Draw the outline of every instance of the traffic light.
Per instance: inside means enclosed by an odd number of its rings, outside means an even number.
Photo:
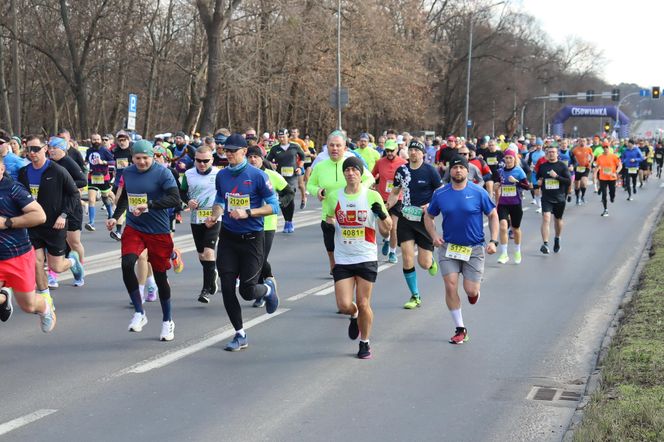
[[[615,87],[612,91],[611,99],[616,102],[619,101],[620,101],[620,89],[616,88]]]
[[[651,97],[654,99],[659,99],[660,97],[660,88],[659,86],[655,86],[653,87],[652,88],[652,92]]]
[[[586,101],[588,102],[592,102],[594,99],[594,90],[587,90],[586,95]]]
[[[558,102],[563,103],[564,103],[565,99],[565,92],[563,91],[559,91],[558,94]]]
[[[605,122],[604,127],[604,131],[607,132],[610,130],[611,126],[610,122]]]

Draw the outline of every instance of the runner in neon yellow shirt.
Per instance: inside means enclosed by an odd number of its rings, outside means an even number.
[[[369,171],[372,171],[376,162],[380,159],[380,154],[373,147],[369,146],[369,135],[365,133],[362,133],[359,138],[356,151],[364,160]]]

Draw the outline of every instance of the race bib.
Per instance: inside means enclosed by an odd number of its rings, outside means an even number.
[[[558,179],[548,178],[545,181],[545,188],[548,190],[554,190],[559,189],[560,185]]]
[[[281,170],[281,175],[284,177],[292,177],[294,174],[294,167],[282,167]]]
[[[128,167],[129,163],[129,160],[125,158],[119,158],[121,159],[116,159],[116,168],[118,169],[122,169]]]
[[[128,194],[128,201],[129,211],[132,212],[135,210],[138,205],[147,205],[148,201],[147,194],[143,193],[144,194]],[[144,213],[148,211],[147,208]]]
[[[407,206],[402,209],[402,213],[405,218],[410,221],[418,222],[422,219],[423,211],[422,207],[414,206]]]
[[[562,160],[562,163],[566,166],[568,166],[569,161],[567,160]]]
[[[661,154],[656,154],[655,156],[657,159],[661,159],[662,157],[662,155]]]
[[[498,164],[498,160],[497,157],[488,157],[486,161],[488,165],[493,166],[491,165],[496,165]]]
[[[389,180],[387,180],[385,186],[385,191],[389,193],[393,190],[394,186],[393,181]]]
[[[219,170],[223,170],[224,168],[224,166],[220,165],[216,165],[218,166],[214,166]]]
[[[99,185],[104,184],[104,175],[97,175],[93,174],[92,176],[91,174],[91,183],[94,185]]]
[[[212,215],[212,208],[204,208],[200,209],[197,209],[192,212],[191,223],[194,224],[203,224],[207,218],[211,217]]]
[[[582,173],[586,171],[586,167],[582,166],[577,166],[576,169],[577,172]]]
[[[629,174],[634,174],[638,173],[638,167],[630,167],[627,169]]]
[[[469,261],[472,253],[472,247],[468,246],[462,246],[454,244],[448,243],[447,248],[445,253],[445,257],[465,261]]]
[[[516,195],[516,186],[514,185],[503,185],[502,188],[502,196],[507,197],[515,197]]]
[[[232,212],[234,210],[238,210],[245,211],[250,208],[250,195],[228,195],[228,205],[227,203],[228,212]]]
[[[365,237],[365,226],[341,226],[341,235],[344,243],[349,244],[361,241],[364,241]]]
[[[612,168],[608,168],[606,167],[602,169],[602,172],[606,175],[613,175],[613,173],[614,173]]]
[[[38,197],[39,189],[39,185],[30,184],[30,192],[34,199],[36,200]]]

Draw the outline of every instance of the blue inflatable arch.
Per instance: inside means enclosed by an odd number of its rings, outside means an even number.
[[[619,137],[624,138],[629,137],[630,127],[630,120],[623,112],[618,110],[616,106],[583,106],[567,105],[560,109],[553,117],[551,121],[553,135],[563,136],[563,127],[566,120],[572,117],[610,117],[615,121],[619,121]]]

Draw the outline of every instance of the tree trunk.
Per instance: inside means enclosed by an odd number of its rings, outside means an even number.
[[[18,40],[14,38],[12,42],[12,50],[13,98],[14,104],[12,123],[13,132],[17,135],[22,133],[21,105],[20,83],[20,64],[19,59]],[[13,33],[18,36],[18,21],[17,17],[18,13],[16,4],[17,0],[11,0],[10,5],[12,20]]]
[[[74,78],[76,78],[76,85],[74,89],[75,99],[76,97],[77,110],[79,133],[79,137],[84,138],[90,136],[88,121],[87,122],[88,114],[88,100],[86,92],[86,88],[87,80],[78,74],[75,74]]]
[[[222,58],[222,54],[221,29],[214,30],[210,29],[206,29],[207,33],[208,53],[206,93],[203,102],[203,109],[201,121],[201,133],[211,133],[214,131],[218,113],[218,97],[220,90],[220,83],[222,72],[221,66]]]
[[[13,132],[12,127],[11,114],[7,86],[5,76],[5,65],[4,40],[0,34],[0,122],[2,122],[4,127],[11,132]]]

